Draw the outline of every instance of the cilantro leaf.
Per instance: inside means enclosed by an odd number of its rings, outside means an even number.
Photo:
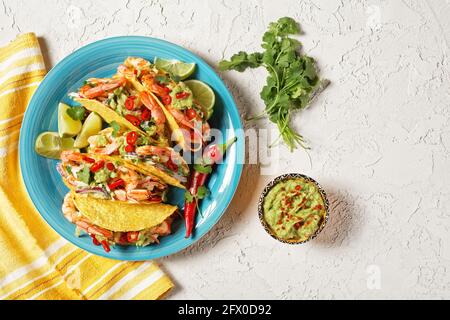
[[[198,172],[206,174],[210,174],[212,171],[212,166],[210,165],[195,164],[194,166],[194,170]]]
[[[191,191],[186,191],[184,195],[185,201],[189,203],[193,201],[194,201],[195,198],[194,197],[190,192]]]
[[[197,195],[196,198],[199,199],[203,199],[207,196],[208,196],[210,192],[209,191],[206,186],[200,186],[197,191]]]
[[[254,68],[261,66],[261,60],[262,56],[258,53],[254,53],[249,55],[241,50],[238,54],[233,55],[229,61],[224,60],[220,61],[218,66],[219,70],[223,71],[228,70],[235,70],[240,72],[244,71],[247,67]]]
[[[73,120],[83,120],[86,112],[85,108],[81,106],[77,106],[75,107],[68,108],[66,112]]]
[[[162,84],[165,84],[169,82],[169,80],[166,76],[162,75],[157,75],[155,78],[156,81]]]
[[[110,124],[113,129],[112,136],[115,137],[116,137],[121,128],[119,124],[115,121],[112,121]]]

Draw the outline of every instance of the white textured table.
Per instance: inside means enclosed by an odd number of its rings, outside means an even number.
[[[328,192],[331,202],[331,219],[321,235],[310,243],[299,246],[283,245],[270,238],[260,226],[256,211],[257,197],[271,176],[261,176],[257,164],[246,167],[237,193],[224,217],[214,229],[192,248],[160,261],[178,285],[171,298],[443,298],[450,298],[450,108],[449,71],[450,5],[448,1],[365,1],[295,1],[183,1],[86,1],[21,1],[3,0],[0,10],[0,31],[2,44],[21,32],[34,31],[40,36],[48,66],[52,66],[75,49],[93,41],[116,35],[148,35],[165,39],[182,45],[203,57],[213,65],[220,59],[241,50],[259,50],[260,39],[268,23],[288,14],[300,22],[305,34],[301,37],[306,51],[318,60],[322,75],[333,82],[310,109],[295,117],[296,126],[309,139],[311,162],[301,149],[293,153],[284,152],[276,173],[301,172],[316,178]],[[242,112],[254,113],[264,107],[259,97],[263,69],[240,74],[233,72],[222,74]]]

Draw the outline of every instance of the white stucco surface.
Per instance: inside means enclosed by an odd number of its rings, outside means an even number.
[[[258,165],[246,166],[237,193],[224,216],[215,228],[195,245],[185,251],[158,261],[178,285],[169,298],[209,299],[214,298],[344,298],[450,298],[450,77],[449,73],[450,1],[378,1],[270,1],[266,0],[178,1],[24,1],[2,0],[0,6],[0,31],[2,44],[13,38],[19,33],[32,31],[39,35],[49,68],[74,50],[93,41],[116,35],[149,35],[179,44],[198,54],[211,64],[240,50],[249,51],[259,50],[262,35],[268,23],[288,14],[299,21],[304,33],[300,38],[307,53],[317,59],[322,75],[332,83],[309,109],[294,117],[295,126],[309,140],[311,161],[301,148],[293,153],[283,150],[279,167],[269,176],[260,174]],[[318,238],[302,246],[284,245],[270,238],[260,225],[256,210],[259,194],[270,179],[285,172],[301,172],[318,180],[328,193],[331,204],[330,221]],[[264,69],[241,73],[221,73],[243,114],[255,114],[264,108],[258,94],[264,81]],[[256,125],[262,127],[273,125],[263,121]]]

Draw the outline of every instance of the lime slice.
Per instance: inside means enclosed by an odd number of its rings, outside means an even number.
[[[60,155],[63,150],[74,149],[74,138],[61,138],[57,132],[42,132],[37,138],[35,144],[35,151],[40,155],[49,158],[55,159],[59,159]]]
[[[102,118],[97,114],[93,112],[92,111],[86,119],[83,125],[80,133],[77,137],[75,141],[74,146],[76,148],[83,148],[88,146],[89,144],[88,139],[90,136],[98,134],[98,132],[102,130]]]
[[[188,80],[184,82],[189,88],[193,92],[194,100],[198,102],[201,106],[205,108],[207,113],[207,119],[210,118],[214,110],[215,99],[215,95],[212,89],[208,85],[201,81],[197,80]]]
[[[155,66],[159,69],[161,69],[172,74],[173,75],[179,77],[181,81],[182,80],[187,78],[191,75],[192,75],[195,70],[195,63],[185,63],[178,60],[166,60],[161,58],[155,57],[154,62]]]
[[[77,135],[80,131],[82,127],[82,124],[80,120],[75,120],[70,117],[67,113],[67,110],[71,108],[67,105],[63,103],[59,103],[58,108],[58,130],[60,137],[73,137]]]

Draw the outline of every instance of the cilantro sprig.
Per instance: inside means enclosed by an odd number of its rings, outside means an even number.
[[[80,106],[76,106],[74,107],[68,108],[66,112],[72,119],[77,120],[83,120],[86,112],[86,110],[84,107]]]
[[[260,95],[266,106],[264,112],[249,119],[256,120],[267,116],[272,122],[276,123],[281,137],[292,152],[299,145],[307,150],[303,136],[296,132],[291,126],[291,118],[292,112],[306,107],[311,99],[329,83],[325,81],[320,81],[314,59],[304,54],[299,53],[298,48],[302,45],[299,41],[289,36],[300,33],[300,28],[296,21],[289,17],[284,17],[275,22],[270,23],[268,29],[263,36],[262,45],[264,52],[247,53],[242,51],[232,56],[230,60],[221,60],[218,66],[220,70],[235,70],[241,72],[249,68],[265,67],[269,73],[266,84],[262,89]]]
[[[184,196],[186,203],[189,203],[195,201],[196,203],[196,208],[203,217],[202,211],[201,213],[198,203],[199,200],[203,199],[209,195],[210,193],[209,189],[205,186],[199,186],[197,190],[197,191],[196,195],[194,195],[188,190],[186,191]]]

